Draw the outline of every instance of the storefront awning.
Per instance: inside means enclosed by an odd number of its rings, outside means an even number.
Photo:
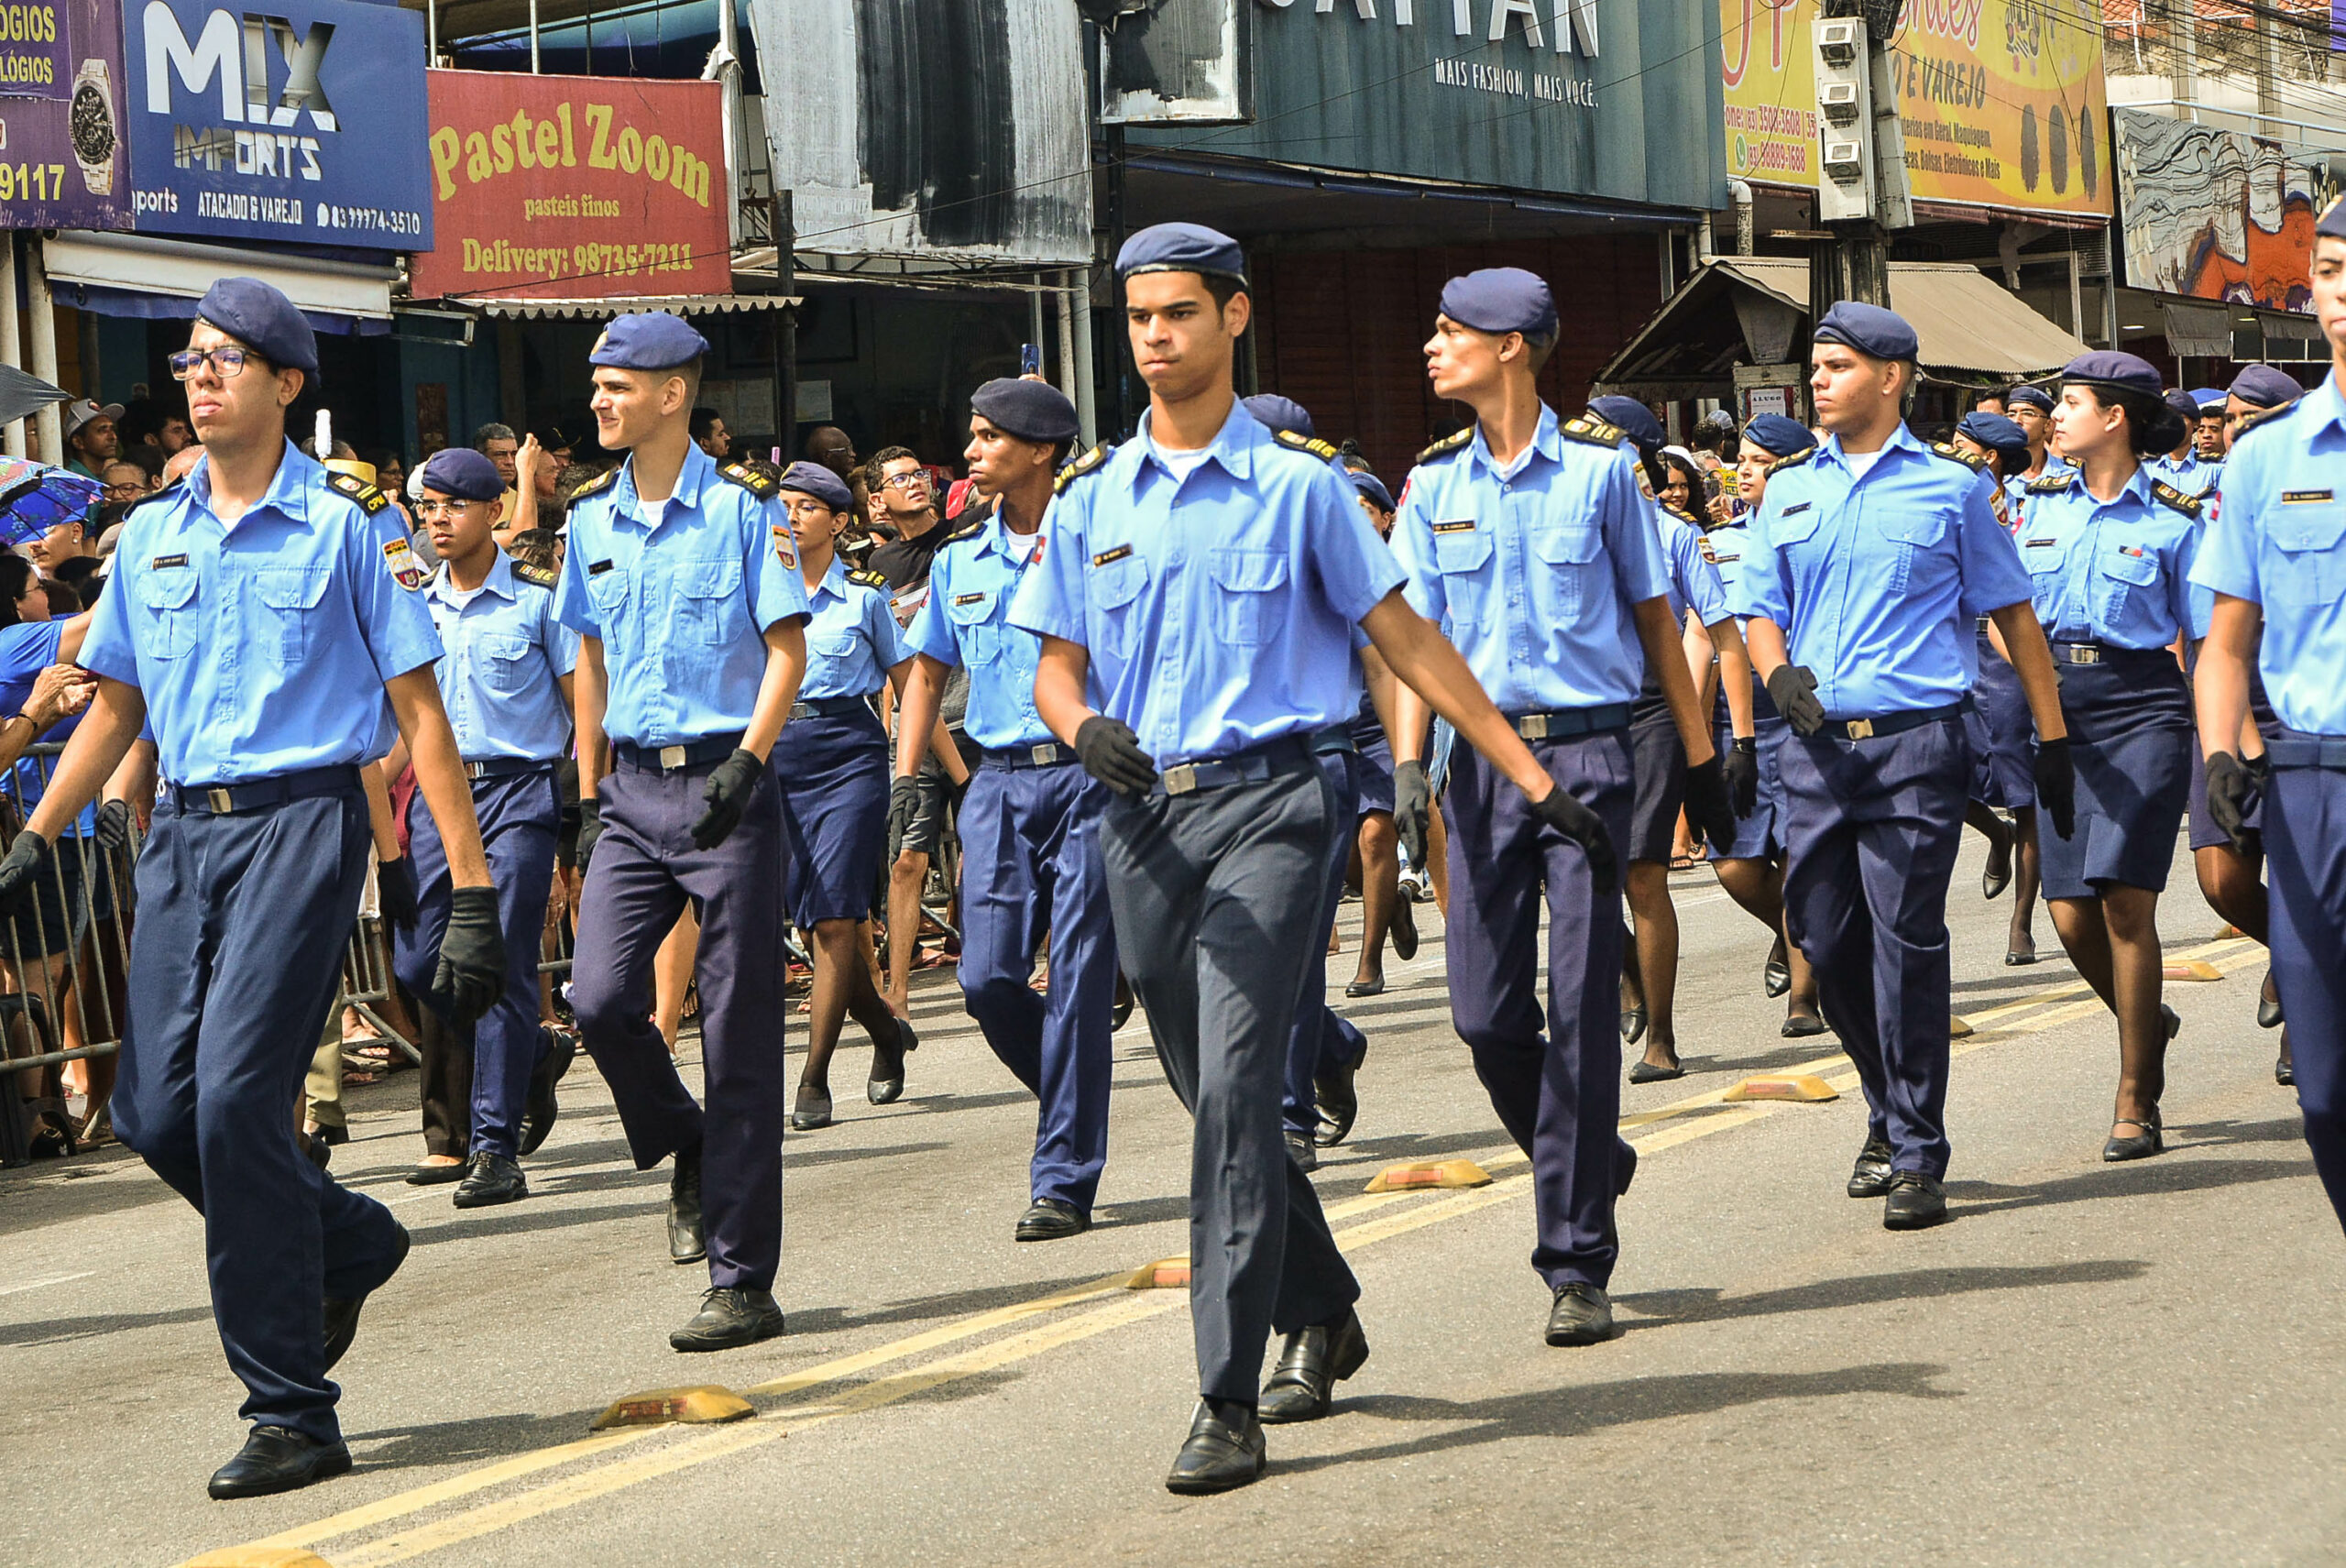
[[[629,313],[663,311],[683,315],[777,310],[800,303],[799,297],[778,294],[710,294],[665,297],[624,297],[552,300],[451,297],[449,304],[476,306],[490,316],[526,319],[600,319]]]
[[[196,302],[221,276],[255,276],[279,288],[319,326],[339,332],[388,330],[391,311],[390,286],[397,273],[391,267],[210,245],[137,235],[65,231],[47,240],[42,250],[49,280],[59,302],[106,314],[170,318],[192,317]]]

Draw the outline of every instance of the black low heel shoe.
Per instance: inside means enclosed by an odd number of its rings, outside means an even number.
[[[2164,1152],[2163,1129],[2157,1113],[2154,1109],[2146,1118],[2114,1118],[2116,1125],[2133,1125],[2140,1130],[2136,1135],[2126,1137],[2112,1136],[2106,1140],[2101,1157],[2106,1162],[2113,1163],[2148,1157]]]

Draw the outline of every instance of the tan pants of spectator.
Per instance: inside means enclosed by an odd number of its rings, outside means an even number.
[[[342,1102],[343,1053],[341,1021],[344,1010],[338,992],[334,1005],[330,1008],[320,1043],[306,1077],[304,1120],[324,1127],[343,1128],[347,1124]]]

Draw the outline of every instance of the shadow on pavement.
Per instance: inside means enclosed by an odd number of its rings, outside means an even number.
[[[2060,1265],[1954,1267],[1846,1277],[1745,1295],[1725,1296],[1713,1288],[1652,1291],[1617,1296],[1616,1302],[1658,1321],[1623,1323],[1623,1332],[1804,1311],[1875,1305],[1899,1300],[1927,1299],[1983,1291],[2035,1289],[2052,1286],[2111,1283],[2141,1277],[2151,1266],[2139,1260],[2097,1259]]]
[[[210,1321],[213,1314],[209,1303],[151,1312],[93,1315],[0,1325],[0,1345],[31,1347],[53,1345],[146,1328]]]
[[[833,1307],[791,1308],[787,1315],[791,1335],[823,1333],[853,1328],[890,1325],[976,1313],[1036,1299],[1098,1282],[1106,1275],[1095,1271],[1055,1280],[1011,1282],[911,1299],[871,1310]]]
[[[389,1427],[345,1433],[357,1475],[425,1465],[466,1464],[532,1452],[587,1436],[589,1422],[601,1411],[599,1407],[549,1415],[505,1414],[411,1426]]]
[[[2309,1168],[2309,1160],[2176,1159],[2169,1157],[2128,1162],[2024,1187],[1978,1181],[1949,1182],[1950,1218],[1960,1219],[2047,1205],[2171,1192],[2185,1192],[2303,1177]]]

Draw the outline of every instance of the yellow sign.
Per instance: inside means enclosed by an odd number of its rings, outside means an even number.
[[[2112,208],[2101,34],[2092,0],[1908,0],[1891,52],[1914,200],[2076,214],[2109,214]],[[1730,175],[1764,183],[1814,188],[1817,177],[1816,109],[1810,32],[1817,0],[1721,0],[1727,152]]]

